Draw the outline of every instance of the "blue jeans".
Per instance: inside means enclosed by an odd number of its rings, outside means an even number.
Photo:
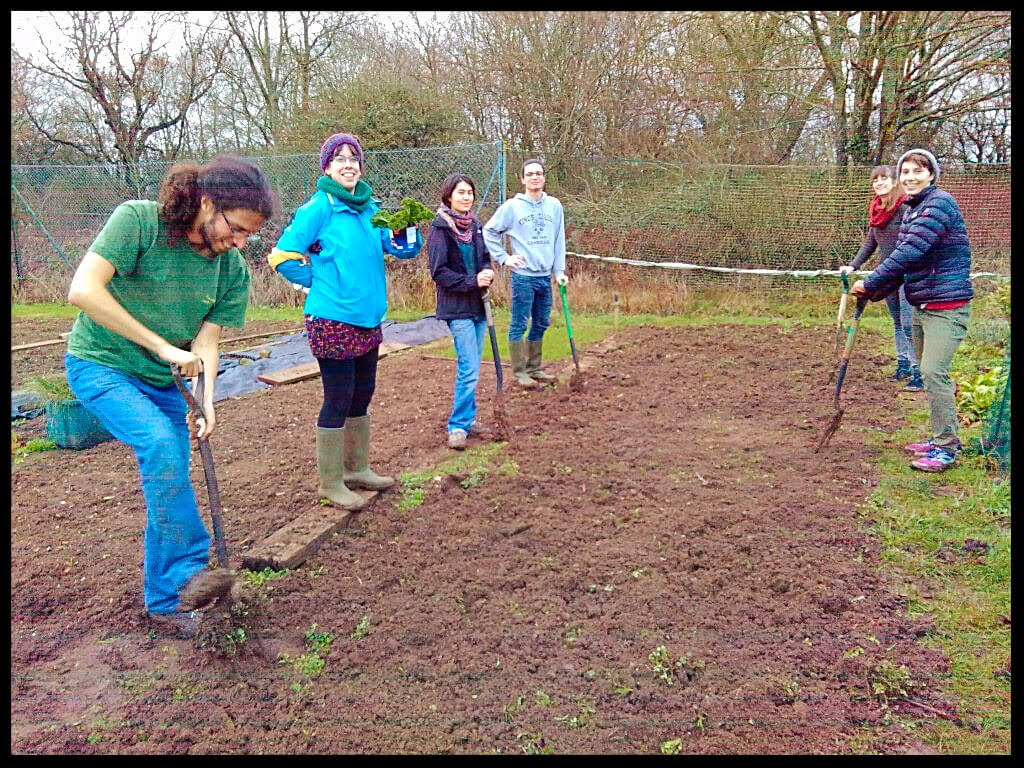
[[[210,537],[201,519],[189,475],[190,437],[186,421],[187,405],[176,387],[159,388],[115,369],[66,354],[65,361],[68,382],[75,397],[117,438],[133,449],[137,457],[147,516],[144,543],[143,589],[146,607],[152,613],[165,614],[177,611],[179,591],[191,577],[207,566],[210,546]]]
[[[508,336],[510,342],[520,341],[526,331],[527,320],[532,320],[527,338],[531,342],[541,340],[550,323],[550,314],[552,302],[551,276],[526,276],[511,272],[511,283],[512,305]]]
[[[886,297],[885,301],[893,321],[895,344],[898,362],[904,362],[910,365],[917,365],[917,358],[914,352],[911,329],[913,308],[905,298],[905,287],[901,285],[898,290],[891,293]]]
[[[476,405],[475,390],[478,382],[485,335],[487,327],[485,319],[458,318],[446,321],[453,338],[457,359],[457,368],[454,391],[452,411],[447,424],[447,432],[462,428],[468,435],[476,416]]]

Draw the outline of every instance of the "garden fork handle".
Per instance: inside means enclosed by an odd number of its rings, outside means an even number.
[[[211,516],[219,567],[228,568],[228,557],[223,529],[221,499],[213,462],[212,451],[207,437],[199,438],[197,435],[197,442],[203,466],[210,504]],[[204,394],[204,371],[198,374],[195,394],[185,386],[178,367],[172,363],[171,369],[176,385],[196,419],[197,423],[201,420],[205,422],[205,413],[201,405]]]

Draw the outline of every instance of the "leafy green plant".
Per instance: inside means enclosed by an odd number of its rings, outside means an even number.
[[[982,373],[971,377],[963,376],[958,379],[959,391],[956,399],[958,412],[960,419],[964,424],[969,425],[982,419],[992,405],[1005,380],[1000,366],[996,366]]]
[[[34,376],[26,382],[25,389],[38,397],[45,403],[66,401],[76,399],[64,375],[55,375],[45,376]]]
[[[396,211],[390,214],[381,209],[373,215],[370,222],[372,226],[387,228],[397,232],[424,221],[428,221],[434,218],[434,212],[410,196],[402,199],[401,207]]]

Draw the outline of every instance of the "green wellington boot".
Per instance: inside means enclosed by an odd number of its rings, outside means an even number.
[[[527,374],[534,379],[543,383],[548,382],[556,381],[556,377],[541,370],[542,358],[543,339],[535,341],[527,341],[528,355],[526,369]]]
[[[528,364],[527,355],[526,341],[522,339],[518,341],[509,341],[509,354],[514,375],[518,384],[525,388],[535,388],[539,383],[528,374],[526,369]]]
[[[345,485],[344,478],[346,427],[330,428],[316,427],[316,442],[317,464],[320,482],[318,492],[321,497],[325,497],[345,510],[356,511],[365,506],[366,500]]]
[[[370,437],[370,418],[368,414],[360,417],[350,417],[346,419],[345,452],[345,465],[344,480],[347,485],[378,491],[386,489],[394,485],[395,481],[392,477],[378,475],[371,470],[368,464]]]

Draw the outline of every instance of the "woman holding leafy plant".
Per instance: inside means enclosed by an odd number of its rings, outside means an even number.
[[[475,390],[478,381],[487,324],[481,293],[491,285],[494,275],[490,257],[484,243],[482,229],[472,210],[476,193],[474,182],[466,175],[454,172],[443,181],[441,189],[441,203],[427,239],[430,271],[436,285],[437,302],[436,317],[446,322],[453,337],[457,359],[457,367],[452,410],[447,423],[448,447],[458,450],[464,449],[469,432],[486,432],[476,421],[476,405]]]
[[[316,449],[320,495],[348,510],[362,509],[366,501],[348,486],[382,490],[394,484],[393,478],[376,474],[369,467],[370,419],[367,411],[375,389],[379,345],[383,338],[381,326],[387,309],[384,251],[401,258],[413,258],[423,245],[417,230],[414,243],[406,242],[406,232],[394,234],[372,221],[380,206],[363,178],[364,154],[357,137],[350,134],[340,132],[329,137],[320,148],[320,162],[323,173],[311,198],[296,211],[268,258],[270,265],[290,282],[309,288],[303,311],[310,348],[320,367],[324,396],[316,427]]]
[[[942,472],[954,464],[961,450],[954,382],[950,374],[951,361],[960,343],[966,336],[973,290],[970,278],[971,251],[962,214],[953,196],[937,186],[940,168],[933,154],[925,149],[912,149],[902,155],[897,165],[897,173],[906,194],[909,209],[903,219],[896,247],[867,278],[854,284],[850,293],[876,301],[884,298],[902,283],[908,300],[914,307],[912,323],[913,344],[928,397],[932,435],[928,440],[907,445],[905,450],[915,457],[910,466],[921,471]]]

